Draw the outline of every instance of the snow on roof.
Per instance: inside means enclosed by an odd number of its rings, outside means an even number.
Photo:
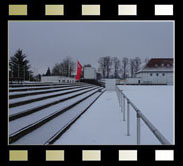
[[[173,58],[153,58],[151,59],[146,63],[141,64],[140,69],[140,70],[135,73],[139,73],[143,71],[149,71],[153,70],[153,71],[157,70],[160,71],[158,70],[162,71],[166,70],[168,71],[172,71],[173,63]]]
[[[139,69],[136,73],[141,72],[145,67],[147,63],[148,62],[143,62],[145,63],[141,63],[141,66],[140,64]]]
[[[146,66],[146,68],[152,68],[163,67],[167,68],[165,67],[172,67],[173,65],[173,58],[153,58],[151,59],[150,59]]]

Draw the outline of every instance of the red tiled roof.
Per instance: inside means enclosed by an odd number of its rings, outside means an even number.
[[[173,65],[173,58],[152,58],[152,60],[151,58],[147,64],[146,64],[145,68],[152,68],[167,67],[172,67]]]

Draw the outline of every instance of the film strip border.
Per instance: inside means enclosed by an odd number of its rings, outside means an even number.
[[[63,162],[61,163],[73,161],[76,159],[79,162],[87,162],[96,161],[101,162],[109,160],[114,162],[138,162],[146,160],[145,158],[144,160],[144,153],[140,153],[143,151],[139,150],[135,150],[131,149],[125,150],[110,150],[112,151],[106,150],[78,150],[76,151],[72,150],[73,154],[72,156],[71,153],[68,149],[64,150],[43,150],[42,148],[42,156],[39,152],[39,162],[43,163],[46,162]],[[9,150],[8,159],[10,163],[21,162],[28,162],[35,159],[33,158],[36,157],[33,153],[35,153],[35,151],[31,150]],[[147,156],[148,161],[157,162],[157,163],[161,161],[167,162],[173,162],[174,160],[175,151],[168,149],[170,150],[163,149],[165,150],[159,150],[149,151],[149,153]]]
[[[97,4],[84,4],[86,5],[81,5],[81,15],[84,16],[100,16],[101,14],[101,9],[100,11],[101,5]],[[158,5],[154,5],[154,15],[157,16],[173,16],[174,11],[173,8],[174,7],[173,4],[156,4]],[[137,6],[136,4],[121,4],[119,5],[118,6],[118,16],[136,16],[138,15]],[[64,10],[64,4],[58,4],[56,5],[52,4],[48,5],[48,4],[44,6],[45,8],[44,16],[61,16],[65,15]],[[9,7],[9,16],[25,16],[29,15],[28,10],[28,5],[26,4],[10,4]]]
[[[95,1],[91,3],[91,1],[87,3],[86,1],[71,3],[65,2],[61,0],[59,1],[45,1],[45,3],[39,3],[23,0],[19,1],[15,0],[8,3],[8,15],[10,19],[19,18],[26,19],[30,17],[37,17],[45,19],[50,19],[55,18],[54,16],[58,17],[58,19],[67,18],[77,18],[81,19],[90,18],[89,15],[93,19],[104,17],[113,19],[114,18],[125,19],[125,18],[129,19],[142,18],[149,19],[149,17],[156,19],[163,18],[173,19],[175,15],[175,6],[174,1],[170,1],[166,4],[165,1],[156,2],[148,4],[148,2],[144,2],[131,1],[128,3],[127,1],[115,2],[111,5]],[[72,161],[81,162],[90,162],[94,161],[99,163],[104,162],[110,161],[116,163],[129,162],[138,163],[144,161],[150,162],[154,162],[154,165],[159,164],[159,162],[172,162],[176,161],[176,150],[171,149],[174,147],[158,147],[156,151],[154,147],[145,150],[140,148],[136,149],[128,148],[121,148],[121,150],[112,147],[108,149],[104,147],[101,151],[99,146],[99,149],[92,150],[84,148],[74,149],[73,147],[69,148],[55,147],[46,151],[46,147],[33,147],[28,150],[21,147],[17,150],[8,150],[6,155],[8,159],[8,165],[29,165],[33,162],[37,162],[42,165],[51,163],[55,162],[68,163]],[[39,161],[36,161],[37,157],[36,155],[39,155]],[[144,157],[144,153],[148,152],[146,155],[147,158]]]
[[[8,15],[11,20],[15,15],[17,19],[18,18],[24,18],[35,17],[51,19],[55,18],[62,19],[68,18],[84,19],[92,17],[92,19],[104,18],[108,19],[108,18],[112,19],[116,18],[123,19],[125,18],[130,19],[143,18],[148,19],[148,17],[152,17],[155,19],[162,17],[172,19],[175,15],[175,2],[172,0],[162,1],[163,0],[157,1],[151,1],[146,2],[141,0],[129,0],[119,1],[115,0],[111,3],[100,0],[89,1],[89,0],[70,1],[60,0],[61,1],[56,0],[50,1],[46,0],[38,1],[34,2],[30,0],[22,0],[18,1],[14,0],[8,1]]]

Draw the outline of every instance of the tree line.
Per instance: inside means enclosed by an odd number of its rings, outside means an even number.
[[[67,57],[63,59],[60,63],[56,63],[52,69],[52,70],[48,67],[47,71],[46,72],[45,76],[61,76],[72,77],[74,72],[75,72],[76,64],[72,59],[71,57]]]
[[[27,58],[27,55],[20,49],[18,49],[13,56],[10,57],[9,62],[9,77],[10,81],[33,81],[40,80],[41,75],[39,73],[37,76],[33,76],[33,71],[31,70],[31,66],[30,62]],[[44,73],[43,75],[49,76],[53,75],[54,76],[64,76],[71,77],[75,71],[76,65],[76,64],[72,59],[71,57],[65,57],[60,63],[56,63],[52,69],[51,71],[49,67],[48,68],[45,75]]]
[[[119,78],[126,79],[128,77],[135,77],[135,73],[140,69],[140,66],[142,62],[141,58],[137,57],[129,59],[130,58],[124,57],[121,59],[117,58],[119,57],[113,57],[107,56],[105,57],[100,57],[98,61],[99,66],[98,71],[102,74],[102,78]]]
[[[104,57],[100,57],[98,60],[99,67],[98,68],[98,72],[101,74],[102,78],[120,78],[124,79],[128,77],[135,77],[135,73],[140,69],[140,66],[142,62],[141,58],[138,57],[132,58],[123,57],[122,59],[115,57],[106,56]],[[33,77],[33,73],[31,70],[31,66],[29,61],[26,56],[21,49],[18,49],[15,54],[11,57],[10,56],[9,65],[9,76],[10,80],[35,80],[36,77]],[[72,77],[74,74],[76,70],[76,64],[71,57],[66,57],[60,62],[55,64],[51,70],[48,66],[48,68],[45,74],[42,75],[51,76],[61,76]],[[41,76],[39,73],[38,75],[38,79],[39,81]]]

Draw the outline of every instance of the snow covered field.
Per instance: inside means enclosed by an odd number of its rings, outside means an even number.
[[[172,144],[174,144],[174,103],[173,86],[119,86],[121,90],[125,91],[124,92],[131,100],[143,113],[155,126],[169,141]],[[150,136],[152,135],[150,131],[143,122],[142,125],[142,143],[147,144],[154,143],[158,143],[156,138],[151,140]],[[132,115],[135,116],[137,115]]]
[[[55,142],[55,144],[76,145],[136,145],[136,114],[134,110],[130,107],[130,136],[127,136],[126,127],[126,121],[123,121],[123,115],[119,106],[117,96],[115,91],[107,91],[93,104],[87,112],[80,117],[62,137]],[[173,97],[173,86],[119,86],[130,99],[157,128],[170,142],[172,144],[174,144],[174,120]],[[141,120],[141,144],[147,145],[147,144],[151,145],[160,144],[160,143],[157,139],[143,122]]]

